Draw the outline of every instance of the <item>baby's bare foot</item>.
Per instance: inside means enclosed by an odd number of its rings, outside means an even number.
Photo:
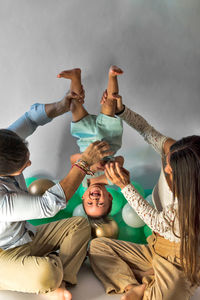
[[[75,68],[70,70],[65,70],[59,73],[57,76],[59,78],[75,79],[75,78],[79,79],[81,75],[81,69],[79,68]]]
[[[118,67],[114,65],[112,65],[109,70],[109,76],[115,76],[123,74],[123,70],[122,70]]]
[[[71,81],[70,88],[70,92],[73,92],[77,94],[77,95],[81,95],[83,92],[83,88],[81,82],[81,69],[79,68],[75,68],[70,70],[65,70],[61,72],[56,76],[59,78],[63,78],[72,80]]]

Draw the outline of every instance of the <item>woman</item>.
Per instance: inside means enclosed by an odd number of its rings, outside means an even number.
[[[148,226],[153,230],[153,234],[148,238],[148,245],[139,245],[126,242],[102,238],[93,240],[90,247],[90,258],[93,269],[105,286],[107,293],[111,292],[124,293],[121,300],[156,299],[170,299],[183,300],[189,299],[191,295],[200,282],[199,261],[200,201],[200,136],[192,136],[184,138],[177,142],[160,134],[140,116],[121,104],[119,116],[142,135],[146,141],[152,145],[156,151],[160,153],[162,160],[161,176],[153,192],[153,198],[156,208],[152,208],[130,183],[129,173],[116,163],[111,163],[106,166],[106,174],[109,180],[120,187],[124,195],[129,203]],[[104,93],[104,102],[107,97]]]

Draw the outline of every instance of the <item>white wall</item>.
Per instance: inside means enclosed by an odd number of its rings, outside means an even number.
[[[26,110],[35,101],[45,103],[60,99],[70,85],[67,81],[55,78],[60,70],[76,67],[82,68],[82,77],[86,92],[86,105],[90,112],[95,113],[102,93],[106,86],[108,67],[112,64],[116,64],[124,69],[124,75],[119,78],[120,91],[126,104],[140,113],[155,127],[165,134],[178,139],[185,135],[199,134],[200,88],[200,2],[195,0],[41,0],[0,0],[0,90],[1,108],[0,127],[6,127]],[[51,178],[62,178],[69,169],[69,156],[78,150],[75,141],[70,135],[69,130],[71,117],[70,113],[55,120],[45,127],[41,128],[29,139],[31,156],[33,164],[25,173],[26,177],[38,174]],[[121,154],[125,155],[127,165],[133,172],[133,178],[143,184],[145,188],[151,187],[156,179],[159,163],[159,158],[136,132],[125,126]]]

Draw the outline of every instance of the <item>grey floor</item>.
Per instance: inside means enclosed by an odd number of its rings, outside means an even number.
[[[73,298],[73,300],[118,300],[122,297],[119,295],[106,295],[102,286],[100,283],[93,274],[91,270],[88,262],[86,261],[83,265],[79,273],[78,280],[78,284],[77,286],[72,288],[71,291]],[[42,300],[47,299],[47,298],[41,295],[30,294],[5,291],[0,291],[0,300]],[[200,298],[200,289],[199,287],[195,294],[191,299],[192,300],[199,300]]]

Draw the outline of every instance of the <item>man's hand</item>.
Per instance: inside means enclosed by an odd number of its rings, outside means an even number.
[[[110,156],[115,152],[111,151],[110,152],[110,147],[108,143],[104,141],[97,141],[95,142],[90,144],[81,156],[81,159],[85,161],[90,166],[100,161],[105,157],[108,156]]]
[[[84,103],[85,93],[84,89],[83,88],[81,94],[79,94],[79,95],[73,92],[71,92],[69,91],[64,97],[61,101],[63,105],[66,109],[66,113],[68,111],[70,111],[70,107],[73,99],[74,100],[77,101],[82,104]]]
[[[105,174],[107,178],[108,179],[114,184],[118,186],[122,189],[130,183],[130,175],[128,171],[124,168],[120,166],[118,162],[108,162],[105,166]]]
[[[75,101],[77,101],[82,104],[84,101],[85,93],[83,88],[80,95],[78,95],[73,92],[68,92],[63,98],[63,99],[57,102],[52,103],[48,104],[45,104],[45,109],[46,113],[49,118],[54,118],[59,116],[69,111],[70,111],[70,107],[72,103],[73,99]]]

